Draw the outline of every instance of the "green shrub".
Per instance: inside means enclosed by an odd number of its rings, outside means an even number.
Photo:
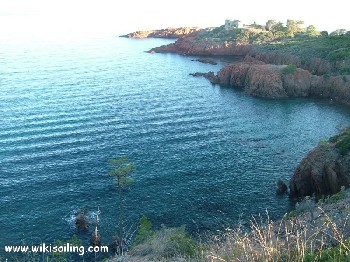
[[[331,247],[318,253],[312,252],[306,253],[304,258],[304,262],[318,261],[319,262],[340,261],[338,262],[346,261],[350,261],[349,254],[350,256],[350,238],[349,238],[344,242],[344,246],[338,245],[340,246]]]
[[[346,187],[342,186],[340,191],[337,193],[327,197],[323,196],[322,197],[318,202],[320,204],[332,204],[344,199],[345,197],[345,188]]]
[[[324,139],[322,139],[319,141],[319,145],[321,145],[325,146],[329,145],[329,139],[328,141]]]
[[[136,233],[135,243],[136,245],[147,240],[148,238],[154,234],[154,232],[150,229],[152,228],[152,224],[150,220],[145,216],[142,216],[139,221],[139,225],[137,230]]]
[[[339,135],[334,135],[336,136],[332,136],[328,141],[331,143],[336,143],[338,141]]]
[[[336,61],[339,60],[343,60],[350,57],[350,49],[348,48],[343,48],[330,52],[328,56],[330,60]]]
[[[169,228],[164,227],[159,230],[156,230],[148,237],[142,242],[138,244],[133,246],[131,250],[131,254],[135,256],[146,257],[152,261],[157,261],[160,259],[169,258],[178,256],[185,257],[198,257],[203,249],[201,245],[193,240],[190,235],[186,232],[185,227]]]
[[[329,198],[331,203],[334,203],[344,199],[345,197],[345,195],[344,190],[342,190],[337,193],[333,195]]]
[[[71,238],[66,241],[56,240],[55,245],[58,246],[64,246],[68,243],[72,246],[81,246],[82,244],[82,240],[81,240],[75,235],[74,234]],[[61,252],[53,252],[51,255],[52,262],[53,261],[69,261],[69,253]],[[49,261],[48,257],[47,260]]]
[[[328,74],[324,74],[323,77],[324,80],[328,80],[330,78],[330,74],[326,73]]]
[[[340,154],[343,155],[347,154],[350,149],[350,136],[348,133],[347,136],[337,143],[337,144],[334,146],[340,150]]]
[[[180,228],[180,230],[176,232],[169,238],[169,242],[173,242],[175,245],[177,252],[184,256],[189,257],[193,257],[197,255],[198,255],[199,248],[199,244],[194,241],[191,237],[184,229],[185,228]]]
[[[346,68],[341,68],[343,69],[339,69],[341,70],[339,71],[341,75],[346,75],[350,74],[350,69]]]
[[[290,74],[295,72],[297,68],[294,64],[290,64],[288,65],[282,69],[282,73],[285,75]]]
[[[295,210],[291,210],[288,214],[287,212],[287,218],[292,218],[297,217],[300,213],[299,212]]]

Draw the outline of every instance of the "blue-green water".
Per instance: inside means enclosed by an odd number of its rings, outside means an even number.
[[[117,230],[117,192],[111,177],[107,175],[109,169],[107,160],[125,154],[137,165],[133,175],[135,182],[125,196],[127,224],[135,226],[139,217],[144,214],[151,219],[155,227],[185,225],[190,232],[219,229],[235,223],[240,219],[250,219],[252,214],[264,213],[267,208],[272,218],[278,218],[288,211],[289,205],[288,197],[275,197],[275,183],[278,178],[288,181],[296,166],[309,150],[320,141],[336,133],[339,126],[347,126],[350,122],[350,110],[326,101],[303,99],[274,101],[252,98],[238,91],[213,86],[205,79],[188,76],[194,72],[218,71],[222,64],[215,66],[192,61],[192,57],[169,54],[148,54],[143,51],[170,41],[160,39],[134,40],[111,37],[80,41],[0,44],[0,244],[27,244],[65,239],[75,233],[73,214],[81,208],[89,207],[91,218],[99,206],[101,213],[101,233],[103,242],[108,243]],[[79,237],[89,237],[90,233]]]

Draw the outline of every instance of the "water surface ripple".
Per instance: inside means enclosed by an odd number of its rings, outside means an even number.
[[[223,64],[215,66],[192,61],[193,58],[169,54],[148,54],[143,51],[170,41],[157,39],[139,40],[105,38],[79,42],[69,42],[64,45],[51,43],[42,48],[34,43],[11,45],[1,44],[0,99],[0,244],[34,243],[69,238],[75,231],[72,216],[78,209],[86,207],[92,212],[101,209],[101,233],[106,243],[116,232],[117,210],[115,185],[108,175],[108,159],[125,154],[137,165],[133,176],[136,181],[126,195],[126,212],[129,224],[135,223],[143,213],[156,225],[177,226],[184,225],[192,232],[217,229],[237,222],[239,218],[250,219],[252,214],[264,213],[267,208],[272,218],[278,218],[289,209],[288,197],[275,197],[275,182],[278,177],[288,181],[295,167],[308,151],[320,141],[336,133],[336,127],[349,125],[350,119],[349,109],[323,101],[300,99],[275,101],[252,98],[238,91],[213,86],[204,79],[188,76],[194,72],[217,71]]]

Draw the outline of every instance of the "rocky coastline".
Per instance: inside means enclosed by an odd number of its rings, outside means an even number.
[[[240,56],[242,59],[226,65],[217,72],[198,72],[190,74],[195,77],[205,77],[213,84],[227,87],[240,89],[248,95],[271,99],[281,99],[303,97],[324,98],[341,104],[350,105],[350,59],[347,55],[347,48],[340,48],[333,50],[329,45],[338,39],[326,42],[330,51],[325,57],[320,51],[314,55],[309,55],[309,49],[304,50],[297,55],[292,52],[284,52],[283,45],[289,45],[293,41],[288,38],[281,45],[280,40],[271,43],[255,44],[230,38],[229,34],[236,32],[238,38],[248,31],[227,31],[222,28],[187,31],[173,43],[153,48],[148,52],[153,53],[176,53],[182,55],[195,55],[210,59],[204,62],[213,61],[210,57],[226,56],[227,57]],[[304,159],[296,169],[294,174],[289,183],[290,196],[296,198],[314,195],[319,196],[333,194],[338,192],[342,186],[350,187],[350,158],[348,152],[350,148],[350,129],[346,129],[336,136],[313,149]],[[135,32],[130,37],[138,37],[142,36],[153,37],[150,32],[141,33]],[[322,43],[320,50],[326,49],[323,40],[311,39],[306,41],[318,41]],[[167,38],[167,34],[161,31],[155,36]],[[294,49],[301,48],[296,45]],[[345,54],[345,58],[341,56]]]
[[[220,40],[216,40],[211,38],[201,38],[200,35],[200,30],[185,36],[179,39],[174,43],[153,48],[147,52],[162,53],[176,53],[182,55],[187,55],[210,56],[244,56],[248,54],[252,51],[252,45],[246,44],[242,44],[234,45],[225,43]]]
[[[211,83],[223,86],[241,89],[246,93],[253,96],[276,99],[298,97],[304,97],[327,98],[339,103],[350,105],[350,75],[342,76],[321,76],[315,75],[304,69],[286,65],[281,65],[267,64],[261,62],[241,62],[228,65],[222,68],[214,77],[212,73],[202,75],[209,79]]]
[[[233,42],[227,41],[222,38],[208,37],[206,30],[202,29],[187,34],[180,38],[174,43],[153,48],[148,52],[155,53],[176,53],[182,55],[211,56],[211,57],[222,56],[241,56],[243,61],[230,64],[224,67],[214,77],[210,72],[209,79],[213,84],[218,84],[223,86],[242,89],[246,93],[253,96],[276,99],[295,97],[303,97],[326,98],[338,103],[350,105],[350,73],[346,74],[349,61],[340,59],[335,61],[322,58],[317,56],[304,58],[305,57],[283,52],[277,48],[272,48],[270,43],[268,48],[262,48],[261,46],[237,41]],[[289,65],[293,66],[294,70],[286,71]],[[203,72],[203,76],[207,75]]]
[[[123,35],[119,37],[131,38],[135,38],[139,39],[146,38],[162,38],[175,39],[191,34],[201,29],[197,27],[183,27],[179,28],[169,28],[156,30],[142,31],[138,31]]]

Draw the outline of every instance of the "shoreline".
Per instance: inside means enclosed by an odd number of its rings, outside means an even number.
[[[240,58],[221,68],[218,73],[210,72],[195,72],[189,74],[195,77],[205,77],[214,85],[239,89],[249,95],[267,99],[306,98],[326,99],[341,104],[350,106],[350,71],[343,71],[350,62],[350,56],[341,63],[343,67],[339,66],[340,61],[323,59],[316,55],[306,58],[302,58],[290,53],[281,53],[284,47],[278,47],[282,41],[269,43],[265,43],[265,46],[236,42],[228,42],[225,37],[217,38],[213,36],[226,36],[228,31],[220,27],[215,29],[203,29],[183,35],[173,43],[153,48],[147,52],[154,53],[175,53],[181,55],[199,56],[198,62],[215,63],[215,59],[229,57]],[[308,194],[301,193],[296,190],[299,186],[297,181],[306,181],[295,179],[296,174],[291,178],[289,187],[291,192],[297,197],[311,195],[314,191],[303,190]],[[343,178],[339,183],[333,178],[333,187],[329,190],[325,189],[317,194],[333,194],[340,190],[341,185],[350,186],[350,179],[346,182]],[[316,45],[319,42],[328,44],[334,40],[330,36],[316,38],[303,36],[302,40],[295,41],[310,41]],[[308,162],[307,158],[312,158],[312,152],[318,150],[316,146],[303,161]],[[334,159],[342,158],[338,154],[331,151]],[[306,172],[302,176],[309,180],[310,175]],[[289,38],[285,40],[288,45],[293,41]],[[340,173],[332,170],[333,177]],[[305,64],[305,59],[310,59],[308,64]],[[330,54],[339,51],[333,49]],[[164,30],[159,30],[161,37]],[[342,132],[339,136],[347,137]],[[338,41],[343,41],[343,39],[334,38]],[[297,169],[302,165],[304,163],[300,163]],[[348,37],[350,42],[350,35],[343,37]],[[215,31],[216,35],[211,34]]]
[[[201,58],[215,59],[225,57],[242,57],[236,61],[229,61],[230,64],[225,66],[214,76],[209,72],[209,82],[223,86],[241,89],[249,95],[258,97],[275,99],[297,97],[325,98],[340,104],[350,105],[350,57],[343,59],[341,58],[343,48],[334,49],[331,45],[334,41],[343,44],[345,40],[338,37],[304,37],[300,40],[295,40],[290,38],[257,44],[248,43],[234,40],[228,36],[231,32],[219,27],[215,29],[199,29],[180,36],[174,43],[152,48],[147,53],[175,53],[181,55],[199,56]],[[320,45],[322,50],[324,45],[331,50],[323,59],[320,54],[309,55],[309,48],[313,45]],[[154,35],[147,34],[147,37],[156,37],[167,38],[164,34],[165,29],[152,31]],[[298,49],[299,45],[305,49],[298,52],[307,55],[299,55],[288,51]],[[207,74],[203,72],[193,72],[193,74],[200,74],[206,78]],[[340,59],[327,59],[333,56]],[[350,39],[350,35],[342,37]],[[213,31],[219,31],[213,35]],[[240,36],[236,31],[232,30],[232,33],[236,32]],[[293,41],[297,42],[294,46]],[[184,30],[176,29],[183,32]]]

